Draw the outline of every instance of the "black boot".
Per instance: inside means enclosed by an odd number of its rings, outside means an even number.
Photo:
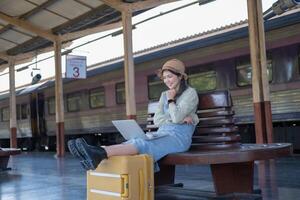
[[[104,148],[101,147],[88,145],[82,138],[78,138],[77,140],[76,138],[76,147],[79,152],[85,159],[89,166],[91,166],[91,169],[95,170],[96,169],[98,165],[102,160],[107,158],[107,154]]]
[[[71,154],[75,157],[79,159],[82,166],[85,170],[88,170],[92,168],[94,166],[89,165],[89,163],[85,161],[85,159],[83,155],[79,152],[76,146],[76,143],[74,138],[73,140],[69,140],[68,143],[68,147]]]

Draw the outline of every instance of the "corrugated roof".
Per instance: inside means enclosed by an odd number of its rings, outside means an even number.
[[[134,55],[134,60],[135,64],[137,64],[148,61],[148,60],[161,58],[173,55],[182,52],[204,47],[225,42],[249,36],[248,35],[248,20],[244,20],[238,22],[207,31],[181,38],[171,41],[155,46],[135,52]],[[287,12],[285,14],[275,17],[272,19],[265,22],[265,31],[268,31],[282,27],[292,25],[300,22],[300,7]],[[117,69],[123,67],[123,55],[118,57],[114,58],[97,63],[89,66],[88,76],[92,76],[109,71]]]
[[[240,38],[247,37],[248,33],[247,20],[242,21],[204,32],[196,34],[165,43],[135,52],[134,55],[134,59],[135,65],[149,60],[161,58],[183,52],[199,48],[221,43],[228,41],[234,40]],[[284,15],[279,16],[269,21],[265,22],[265,30],[268,31],[286,26],[292,25],[300,22],[300,8],[289,12]],[[123,56],[113,58],[90,66],[87,73],[87,77],[94,76],[103,73],[123,68]],[[41,90],[45,88],[54,86],[54,77],[53,79],[41,84],[33,90],[28,91],[27,93],[38,90]],[[9,94],[7,93],[0,94],[0,99],[7,98]],[[66,83],[74,80],[68,79],[64,79],[63,82]],[[17,94],[20,95],[23,88],[18,90]]]
[[[146,0],[127,1],[125,0],[0,0],[0,65],[7,63],[7,56],[13,56],[39,50],[53,45],[53,41],[58,37],[63,36],[68,33],[71,33],[101,26],[105,26],[107,30],[121,26],[121,11],[127,11],[131,12],[135,15],[148,9],[162,4],[172,2],[177,0],[164,0],[160,1]],[[69,40],[77,39],[68,37],[65,42]]]
[[[120,20],[120,12],[104,4],[100,1],[68,0],[2,0],[0,3],[0,13],[14,19],[22,20],[40,28],[42,30],[51,30],[52,33],[57,35],[71,32],[102,24],[112,23]],[[0,52],[6,51],[10,55],[16,55],[20,53],[25,53],[33,50],[51,45],[50,41],[40,37],[31,32],[25,31],[21,28],[17,28],[10,24],[0,18]]]

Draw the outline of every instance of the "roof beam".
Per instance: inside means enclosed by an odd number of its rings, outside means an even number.
[[[8,59],[9,55],[4,52],[0,52],[0,59],[7,61],[8,61]]]
[[[30,11],[20,16],[19,19],[23,19],[24,20],[37,13],[48,6],[52,5],[53,4],[59,0],[49,0],[36,7]],[[1,29],[0,30],[0,34],[8,30],[13,27],[11,24],[9,24],[5,26]],[[30,3],[32,3],[31,1]]]
[[[129,11],[129,6],[126,2],[125,4],[122,0],[101,0],[103,3],[119,11]]]
[[[40,54],[46,53],[52,51],[53,51],[54,47],[52,46],[44,48],[43,48],[36,51],[31,51],[29,52],[16,55],[9,55],[4,52],[0,52],[0,59],[7,61],[8,61],[9,56],[14,57],[15,61],[15,65],[22,64],[29,62],[31,62],[33,58]],[[6,64],[1,64],[0,67],[0,72],[7,68],[8,66],[7,62]],[[62,45],[63,48],[69,47],[72,43],[73,42],[67,42],[63,44]]]
[[[96,27],[90,28],[80,31],[73,32],[65,34],[61,36],[61,41],[68,41],[76,39],[82,37],[92,34],[101,32],[113,29],[118,28],[122,26],[122,23],[120,22],[115,22],[117,23],[113,23],[105,25],[100,25]]]
[[[133,3],[125,3],[121,0],[101,0],[103,3],[113,8],[122,12],[134,12],[136,11],[148,9],[159,6],[163,4],[174,2],[180,0],[150,0],[140,1]]]
[[[41,29],[41,28],[32,24],[27,21],[20,19],[15,18],[5,15],[4,13],[0,12],[0,19],[1,19],[13,25],[21,28],[36,34],[39,35],[39,36],[51,41],[55,41],[59,38],[56,34],[55,36],[51,31]]]
[[[134,3],[128,4],[129,8],[130,11],[131,9],[131,12],[135,12],[136,11],[148,9],[159,6],[165,4],[178,1],[180,0],[147,0],[145,1],[139,1]]]

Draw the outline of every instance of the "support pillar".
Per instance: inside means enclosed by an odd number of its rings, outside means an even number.
[[[55,60],[55,90],[56,120],[56,145],[57,157],[63,157],[65,153],[64,134],[64,115],[63,94],[63,86],[62,79],[61,58],[61,41],[56,41],[54,42]]]
[[[268,76],[267,71],[266,53],[265,42],[265,34],[264,29],[262,8],[262,4],[261,0],[247,0],[248,6],[249,37],[250,43],[251,62],[252,68],[252,88],[254,109],[255,127],[256,139],[256,143],[273,143],[273,133],[272,118],[271,105],[270,101]]]
[[[17,127],[16,108],[16,103],[15,84],[15,72],[14,59],[13,57],[9,57],[8,64],[9,62],[9,71],[10,95],[10,136],[10,147],[13,148],[17,148]]]
[[[135,89],[135,77],[134,64],[133,57],[132,36],[132,14],[128,12],[122,12],[123,33],[124,49],[124,64],[125,82],[126,104],[126,112],[127,118],[131,119],[135,119],[136,117],[136,110]]]

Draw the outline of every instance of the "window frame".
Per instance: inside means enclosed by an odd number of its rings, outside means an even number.
[[[17,122],[19,120],[21,120],[21,104],[16,104],[16,118]]]
[[[20,115],[21,113],[20,119],[23,120],[28,119],[28,104],[24,103],[22,103],[20,107]],[[25,106],[25,113],[23,113],[23,110]],[[27,116],[23,117],[23,115],[24,114]]]
[[[17,120],[24,120],[28,118],[27,105],[26,103],[23,103],[15,105],[18,107],[16,107],[17,113]],[[23,113],[23,109],[25,106],[25,113]],[[24,116],[23,114],[25,114],[25,118]]]
[[[150,84],[150,80],[153,76],[153,78],[158,78],[161,82],[163,86],[164,84],[165,88],[160,92],[162,92],[168,89],[165,85],[163,81],[155,74],[150,74],[152,75],[148,75],[147,78],[147,88],[148,100],[151,101],[158,101],[160,97],[160,95],[156,98],[150,98],[150,86],[149,82]]]
[[[89,108],[92,109],[102,108],[106,106],[105,95],[105,87],[103,86],[99,87],[90,89],[88,93],[89,93]],[[104,105],[97,106],[93,107],[91,103],[91,95],[93,91],[94,91],[97,90],[103,90],[99,92],[103,92],[104,100]]]
[[[1,110],[1,122],[8,122],[10,119],[10,114],[9,107],[2,107]],[[8,110],[8,119],[5,120],[3,117],[3,110],[6,109]]]
[[[209,68],[209,69],[198,71],[195,70],[194,72],[194,70],[189,72],[188,75],[188,84],[192,87],[194,88],[199,92],[213,91],[217,89],[218,85],[217,71],[215,69]],[[200,90],[195,87],[191,85],[190,80],[191,80],[191,76],[196,76],[198,74],[206,74],[204,73],[208,74],[209,73],[212,72],[214,73],[215,81],[215,87],[211,89],[204,90]]]
[[[300,76],[300,44],[298,47],[297,59],[298,71],[298,79]]]
[[[55,96],[52,96],[47,98],[47,103],[48,115],[55,115],[56,114],[55,103]],[[51,108],[50,110],[50,100],[51,102],[53,98],[53,100],[54,104],[53,102],[54,108],[54,112],[50,112]]]
[[[235,70],[236,80],[236,86],[239,87],[247,87],[252,86],[252,71],[251,60],[250,55],[248,56],[243,56],[235,59],[235,67],[234,65]],[[244,66],[249,67],[250,65],[251,71],[251,82],[249,84],[241,85],[240,85],[239,81],[238,70],[238,66]],[[270,68],[272,72],[271,77],[270,75],[271,79],[267,81],[270,83],[272,83],[274,79],[273,66],[273,61],[271,53],[267,53],[267,57],[266,61],[267,67],[267,71],[269,70],[268,66],[270,63],[271,68]],[[247,60],[249,61],[248,64],[246,64],[238,65],[240,60],[247,61]],[[268,77],[269,79],[269,74]]]
[[[126,104],[126,95],[125,86],[125,82],[123,81],[124,82],[119,82],[115,84],[115,98],[116,104]],[[117,96],[118,92],[118,85],[122,85],[120,84],[124,84],[124,91],[125,95],[124,102],[119,102],[118,99],[118,94]]]
[[[67,112],[79,112],[81,109],[80,102],[82,101],[81,97],[82,99],[82,95],[81,92],[77,91],[78,92],[73,92],[66,95],[66,102]],[[69,100],[70,96],[74,96],[73,97],[77,95],[78,94],[80,100],[79,101],[79,106],[78,108],[74,110],[70,110],[69,105]]]

